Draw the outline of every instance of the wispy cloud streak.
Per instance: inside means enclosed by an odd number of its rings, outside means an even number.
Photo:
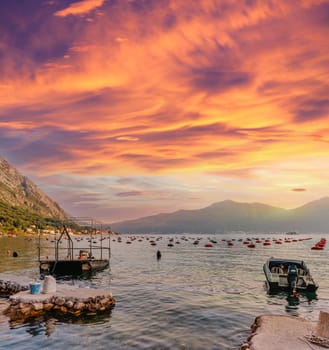
[[[65,17],[69,15],[79,15],[86,14],[95,9],[102,6],[104,2],[104,0],[83,0],[71,4],[66,8],[62,10],[55,12],[54,16]]]

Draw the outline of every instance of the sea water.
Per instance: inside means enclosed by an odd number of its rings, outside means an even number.
[[[29,349],[110,349],[114,350],[147,349],[213,349],[238,349],[250,333],[250,327],[256,316],[263,314],[283,314],[302,317],[316,322],[320,311],[329,308],[329,268],[327,264],[327,246],[322,252],[309,249],[325,234],[301,234],[294,236],[295,242],[265,246],[261,243],[255,243],[256,248],[248,248],[242,241],[259,239],[286,238],[279,234],[233,233],[222,235],[165,235],[123,236],[121,243],[115,237],[111,237],[111,253],[110,268],[97,274],[89,279],[77,279],[57,282],[72,284],[87,288],[111,288],[116,304],[112,311],[102,315],[66,319],[48,316],[29,320],[23,323],[10,322],[6,317],[0,315],[0,348]],[[316,282],[320,285],[316,299],[312,300],[303,297],[297,308],[289,309],[284,295],[269,296],[264,287],[265,278],[262,269],[264,263],[271,256],[288,258],[303,259],[307,264]],[[27,276],[32,279],[38,277],[37,240],[31,239],[1,237],[0,242],[0,272]],[[227,246],[228,239],[234,239],[232,248]],[[157,260],[156,251],[161,250],[161,258]],[[212,247],[205,247],[209,240],[213,240]],[[12,257],[11,251],[16,251],[19,257]],[[298,239],[308,237],[313,239],[302,241]],[[200,237],[198,245],[192,244]],[[157,243],[153,247],[150,243],[152,240]],[[76,245],[83,244],[80,240]]]

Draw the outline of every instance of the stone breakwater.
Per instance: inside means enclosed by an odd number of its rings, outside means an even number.
[[[16,321],[38,316],[44,313],[58,313],[70,316],[89,315],[94,314],[103,313],[113,308],[115,304],[115,300],[108,289],[81,288],[62,284],[57,284],[55,292],[47,293],[31,294],[28,286],[20,284],[16,282],[0,280],[0,287],[2,292],[2,296],[9,296],[7,308],[2,312],[9,318]]]
[[[58,312],[65,315],[79,316],[79,315],[84,314],[88,315],[104,312],[111,309],[114,305],[115,301],[112,295],[99,293],[97,296],[90,296],[86,298],[76,297],[70,295],[66,296],[60,295],[53,295],[49,296],[39,295],[33,295],[33,298],[25,298],[30,295],[28,291],[26,295],[19,293],[9,298],[9,307],[5,310],[4,314],[12,320],[18,320],[38,316],[43,313],[48,312]],[[88,291],[85,295],[89,295]]]

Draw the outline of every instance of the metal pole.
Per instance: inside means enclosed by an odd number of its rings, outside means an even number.
[[[103,246],[102,241],[103,243],[103,238],[102,225],[100,225],[100,231],[101,235],[100,240],[101,238],[101,248],[100,246],[101,252],[101,257],[100,257],[102,261],[103,257]]]
[[[37,225],[38,239],[38,260],[40,263],[41,253],[41,241],[40,232],[38,228],[38,227]]]
[[[109,231],[109,238],[108,236],[109,244],[109,248],[108,252],[109,258],[110,260],[111,254],[111,229],[110,227],[108,233]]]

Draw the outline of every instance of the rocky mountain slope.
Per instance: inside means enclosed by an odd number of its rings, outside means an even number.
[[[34,213],[42,217],[58,218],[62,219],[66,218],[66,214],[63,209],[61,209],[59,205],[50,198],[30,180],[25,176],[21,175],[14,167],[7,162],[4,158],[0,157],[0,201],[2,205],[1,208],[7,206],[26,210],[31,213]]]

